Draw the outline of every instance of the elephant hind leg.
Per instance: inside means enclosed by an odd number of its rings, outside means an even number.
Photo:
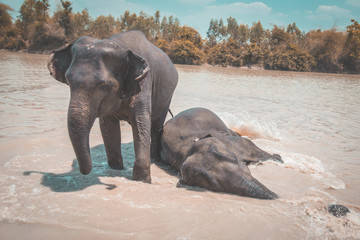
[[[164,123],[167,115],[170,103],[170,100],[169,102],[158,117],[154,119],[152,119],[151,128],[151,158],[156,161],[160,161],[161,143],[161,139],[163,128]]]

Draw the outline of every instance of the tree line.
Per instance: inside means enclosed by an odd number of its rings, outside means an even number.
[[[80,12],[73,12],[71,2],[62,0],[53,15],[49,15],[49,0],[25,0],[20,8],[18,16],[14,23],[9,11],[15,11],[7,5],[0,4],[0,49],[26,50],[30,52],[48,52],[67,44],[84,35],[88,35],[99,38],[107,38],[116,33],[133,30],[141,30],[150,41],[167,53],[174,63],[185,64],[205,64],[240,67],[245,66],[258,66],[268,69],[279,70],[333,72],[338,73],[346,72],[351,73],[360,73],[360,25],[353,19],[345,32],[332,29],[323,31],[319,30],[313,30],[306,33],[302,31],[293,23],[285,27],[274,25],[272,29],[264,29],[260,21],[255,22],[250,26],[238,23],[236,19],[232,17],[225,19],[211,19],[205,40],[195,29],[185,25],[181,25],[179,19],[173,16],[161,16],[158,10],[153,16],[142,12],[137,14],[126,11],[118,17],[100,15],[94,19],[85,8]]]

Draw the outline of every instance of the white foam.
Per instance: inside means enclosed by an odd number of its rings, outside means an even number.
[[[303,172],[313,174],[320,177],[325,171],[323,164],[320,160],[314,157],[296,153],[285,153],[281,156],[286,164],[287,167],[293,168],[301,172]]]
[[[322,183],[323,187],[331,189],[345,189],[346,187],[345,183],[339,179],[333,174],[327,170],[325,168],[321,160],[315,157],[297,153],[292,153],[286,152],[288,153],[281,153],[282,158],[284,162],[284,165],[280,164],[277,166],[282,166],[286,168],[290,168],[303,173],[309,174],[314,177],[318,179],[323,180]]]
[[[245,112],[239,113],[236,116],[230,113],[226,112],[220,112],[216,114],[222,119],[222,120],[228,128],[239,131],[240,134],[248,137],[252,139],[265,138],[263,139],[280,140],[280,131],[277,126],[275,122],[270,119],[266,122],[260,122],[256,119],[252,117],[249,113]]]

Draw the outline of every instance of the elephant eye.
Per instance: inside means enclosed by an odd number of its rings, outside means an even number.
[[[97,84],[97,88],[101,89],[102,90],[108,90],[110,87],[110,85],[104,81],[101,81],[100,83],[100,80]]]

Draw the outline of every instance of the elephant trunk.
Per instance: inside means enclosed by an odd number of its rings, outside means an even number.
[[[90,174],[92,167],[89,143],[89,134],[95,120],[96,116],[91,109],[88,99],[77,97],[71,97],[68,112],[68,130],[70,139],[78,161],[80,172],[85,175]]]
[[[228,192],[230,192],[244,196],[262,199],[277,199],[278,195],[270,190],[261,183],[256,179],[250,175],[246,174],[242,174],[237,180],[233,182],[231,190]]]

